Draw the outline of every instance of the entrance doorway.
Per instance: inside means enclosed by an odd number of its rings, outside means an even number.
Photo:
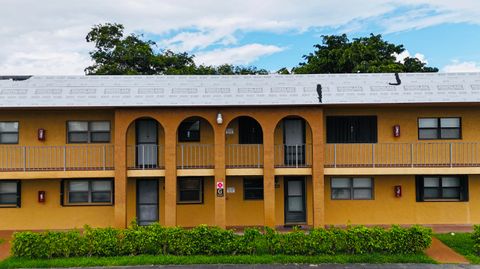
[[[306,214],[305,181],[305,177],[285,177],[284,180],[285,206],[285,224],[300,224],[306,222]]]
[[[136,187],[137,207],[137,221],[139,225],[148,225],[155,222],[159,222],[159,186],[158,179],[138,179]]]

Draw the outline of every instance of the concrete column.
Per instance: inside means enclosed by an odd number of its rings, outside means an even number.
[[[274,162],[274,134],[275,126],[271,126],[274,124],[265,124],[262,125],[264,140],[263,138],[264,146],[263,144],[264,150],[264,225],[270,227],[275,227],[275,185]]]
[[[164,127],[165,137],[165,226],[170,227],[176,226],[176,217],[177,195],[177,178],[176,155],[176,129],[174,124],[172,124]]]
[[[323,227],[325,224],[325,213],[324,180],[324,163],[325,149],[323,128],[324,124],[324,120],[323,109],[318,109],[313,117],[308,118],[312,131],[312,143],[313,149],[312,161],[313,159],[312,168],[313,198],[313,223],[314,227]]]
[[[115,110],[114,137],[114,167],[115,182],[114,186],[115,198],[114,212],[115,220],[115,227],[120,228],[127,228],[127,181],[126,158],[126,136],[128,125],[129,124],[123,116],[121,110]]]
[[[225,159],[225,122],[221,125],[216,124],[213,126],[214,132],[214,141],[215,146],[214,150],[215,154],[215,180],[214,189],[215,201],[215,225],[222,228],[226,228],[226,182]],[[224,193],[222,197],[217,197],[216,192],[216,182],[224,182]]]

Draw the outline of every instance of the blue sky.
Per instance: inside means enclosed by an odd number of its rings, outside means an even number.
[[[92,50],[92,45],[86,43],[84,37],[93,25],[108,22],[124,23],[127,32],[142,33],[146,38],[156,40],[160,47],[195,54],[197,63],[251,65],[275,71],[282,67],[290,68],[302,61],[302,56],[313,51],[313,45],[321,42],[321,35],[347,33],[350,38],[365,36],[371,33],[382,34],[385,40],[398,44],[404,44],[407,51],[399,59],[408,55],[417,57],[444,72],[480,71],[480,0],[352,0],[332,1],[305,0],[301,2],[286,0],[232,0],[228,1],[212,0],[194,1],[180,0],[72,0],[3,0],[0,12],[0,74],[83,74],[84,68],[91,64],[88,52]]]

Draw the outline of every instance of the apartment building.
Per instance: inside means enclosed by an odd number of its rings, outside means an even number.
[[[80,228],[86,224],[96,227],[125,227],[135,218],[141,226],[158,221],[161,225],[190,227],[203,224],[225,227],[302,225],[311,226],[358,224],[375,225],[379,224],[472,225],[480,221],[480,73],[453,74],[348,74],[237,76],[31,76],[0,77],[0,230]]]

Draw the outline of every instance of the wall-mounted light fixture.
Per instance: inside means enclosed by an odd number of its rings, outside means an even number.
[[[216,122],[217,120],[217,124],[221,125],[223,122],[223,117],[221,113],[219,112],[217,115]]]

